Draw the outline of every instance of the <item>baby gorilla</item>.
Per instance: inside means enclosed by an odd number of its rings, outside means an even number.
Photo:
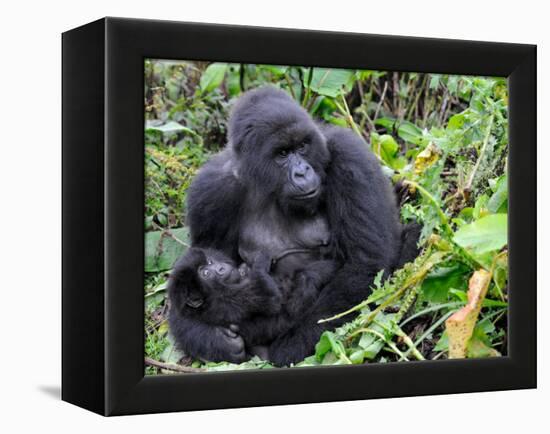
[[[237,334],[239,330],[238,324],[243,324],[255,314],[274,315],[280,311],[282,302],[282,294],[273,278],[269,274],[271,260],[267,255],[258,254],[250,267],[245,263],[238,266],[222,252],[210,249],[190,248],[186,254],[177,261],[169,281],[169,293],[171,308],[169,317],[170,327],[180,348],[189,356],[196,356],[191,339],[180,339],[181,317],[194,318],[216,327],[215,339],[219,342],[213,343],[212,348],[219,347],[229,350],[224,355],[210,354],[208,360],[222,360],[225,356],[227,361],[243,361],[246,357],[243,338]],[[202,339],[212,339],[203,335]]]
[[[267,360],[269,356],[265,346],[279,335],[288,331],[294,324],[293,319],[297,313],[309,307],[318,295],[318,291],[335,271],[336,265],[333,261],[324,260],[313,263],[297,274],[292,282],[277,281],[269,274],[274,261],[265,254],[257,254],[250,267],[245,262],[239,266],[221,251],[192,247],[177,261],[170,276],[168,289],[170,300],[169,324],[178,346],[189,356],[214,361],[243,362],[253,353]],[[210,326],[215,333],[202,335],[203,327],[190,331],[185,320],[192,318]],[[203,345],[206,340],[211,342],[207,354],[196,352],[197,341]]]

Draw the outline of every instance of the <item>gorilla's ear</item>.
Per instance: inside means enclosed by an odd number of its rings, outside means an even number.
[[[200,289],[200,284],[196,278],[196,271],[193,269],[193,273],[189,273],[187,269],[183,272],[180,271],[173,279],[170,290],[172,302],[174,303],[176,308],[181,311],[186,307],[196,309],[200,307],[204,304],[205,299],[204,295]]]
[[[187,306],[193,308],[198,308],[204,304],[205,298],[202,290],[201,283],[198,278],[198,267],[206,262],[206,258],[202,249],[191,248],[176,264],[170,277],[169,290],[171,300],[175,307],[180,311]]]

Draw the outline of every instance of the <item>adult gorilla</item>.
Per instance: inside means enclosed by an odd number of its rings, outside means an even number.
[[[324,329],[336,327],[349,318],[318,325],[318,320],[343,311],[365,299],[376,274],[382,269],[389,272],[403,261],[403,230],[399,222],[396,201],[389,182],[383,175],[378,162],[362,140],[350,130],[316,124],[298,104],[284,92],[271,87],[264,87],[246,93],[237,102],[229,119],[229,143],[226,149],[211,159],[201,170],[191,185],[188,195],[189,223],[193,245],[221,250],[238,262],[242,259],[249,263],[259,251],[267,252],[276,262],[272,273],[282,281],[290,281],[295,273],[309,267],[319,267],[323,260],[337,261],[338,266],[332,278],[320,291],[314,302],[308,301],[297,315],[280,319],[284,324],[272,342],[267,342],[270,361],[278,365],[284,365],[301,360],[313,353],[315,345]],[[177,340],[190,355],[213,360],[242,361],[243,339],[227,330],[187,318],[172,323],[172,330]]]

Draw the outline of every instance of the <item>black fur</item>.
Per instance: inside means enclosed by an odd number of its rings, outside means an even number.
[[[318,324],[318,320],[346,310],[366,298],[375,275],[382,269],[388,273],[412,255],[403,253],[403,230],[398,218],[398,210],[389,180],[383,175],[378,162],[363,140],[350,130],[316,124],[305,111],[284,92],[271,87],[264,87],[244,94],[235,105],[229,121],[229,146],[206,164],[194,180],[188,192],[188,219],[193,245],[221,250],[237,262],[250,260],[256,252],[265,250],[272,256],[301,247],[307,252],[287,255],[273,271],[275,278],[295,282],[299,273],[316,268],[320,261],[328,261],[334,265],[327,283],[304,303],[301,296],[298,309],[286,309],[274,319],[257,318],[258,324],[264,322],[261,338],[265,338],[270,360],[279,366],[297,362],[312,354],[321,333],[351,319],[351,315],[338,321]],[[223,343],[213,325],[192,318],[184,317],[177,321],[171,320],[175,336],[196,354],[209,359],[224,358]],[[301,200],[296,194],[301,190],[314,191],[308,200]],[[307,174],[293,182],[297,168]],[[281,146],[289,151],[284,158],[280,152]]]
[[[300,312],[304,305],[310,304],[318,295],[318,289],[327,282],[334,270],[334,263],[330,261],[318,261],[297,275],[296,281],[289,285],[293,290],[287,291],[283,300],[284,285],[279,285],[269,273],[272,259],[260,252],[255,258],[251,268],[242,263],[238,268],[233,260],[219,251],[194,247],[188,250],[176,263],[170,276],[168,288],[170,300],[169,322],[179,347],[189,356],[219,361],[243,362],[254,347],[272,340],[278,334],[288,330],[291,318]],[[204,323],[214,328],[217,346],[214,350],[196,352],[194,341],[189,339],[180,325],[187,320]],[[200,273],[214,269],[222,264],[225,270],[223,276],[212,275],[208,280],[201,278]]]
[[[243,338],[236,333],[239,329],[239,324],[243,324],[255,314],[261,314],[267,316],[275,314],[281,310],[282,294],[272,277],[268,274],[272,259],[259,254],[250,269],[244,264],[238,268],[233,260],[221,252],[210,249],[191,248],[176,263],[170,277],[168,286],[170,301],[169,323],[179,346],[186,354],[195,357],[207,356],[209,360],[225,360],[239,363],[246,358]],[[185,339],[185,331],[179,326],[183,318],[210,325],[216,330],[214,343],[218,346],[207,353],[197,352],[193,340]],[[207,272],[221,263],[225,267],[224,276],[219,276],[214,273],[210,279],[200,278],[199,273],[207,267]],[[221,280],[226,276],[231,280]],[[211,343],[209,337],[205,343]]]

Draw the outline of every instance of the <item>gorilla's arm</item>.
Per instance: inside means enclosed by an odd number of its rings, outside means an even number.
[[[365,143],[352,131],[335,127],[327,127],[323,129],[331,154],[331,163],[327,170],[326,187],[326,208],[332,235],[333,248],[337,258],[343,265],[321,291],[318,298],[309,310],[296,320],[292,330],[274,341],[269,348],[270,360],[279,365],[299,362],[312,353],[323,329],[332,329],[345,321],[351,320],[351,315],[339,321],[317,324],[318,320],[346,310],[365,299],[376,274],[383,268],[389,274],[397,263],[401,245],[401,231],[395,199],[392,193],[389,180],[384,177],[378,162]]]
[[[239,221],[240,207],[244,194],[243,189],[236,177],[230,153],[231,149],[227,149],[211,159],[202,167],[189,188],[187,198],[187,207],[188,211],[187,222],[191,232],[191,241],[193,246],[213,248],[222,251],[238,262],[238,225],[234,223]]]
[[[180,349],[193,358],[197,358],[212,361],[227,361],[235,363],[243,362],[247,357],[245,351],[245,346],[242,337],[237,334],[238,330],[234,326],[227,327],[215,326],[207,324],[195,318],[190,318],[179,315],[172,309],[169,316],[170,329]]]
[[[228,151],[224,151],[214,157],[204,165],[196,176],[188,191],[187,198],[187,223],[190,229],[191,240],[193,245],[199,247],[207,247],[220,250],[235,260],[238,260],[237,247],[238,233],[234,222],[238,220],[239,210],[240,186],[228,162],[229,158]],[[197,318],[182,317],[177,311],[170,315],[170,328],[182,350],[193,357],[216,361],[221,360],[236,362],[241,362],[245,360],[244,342],[241,337],[232,330],[222,327],[210,325]]]

